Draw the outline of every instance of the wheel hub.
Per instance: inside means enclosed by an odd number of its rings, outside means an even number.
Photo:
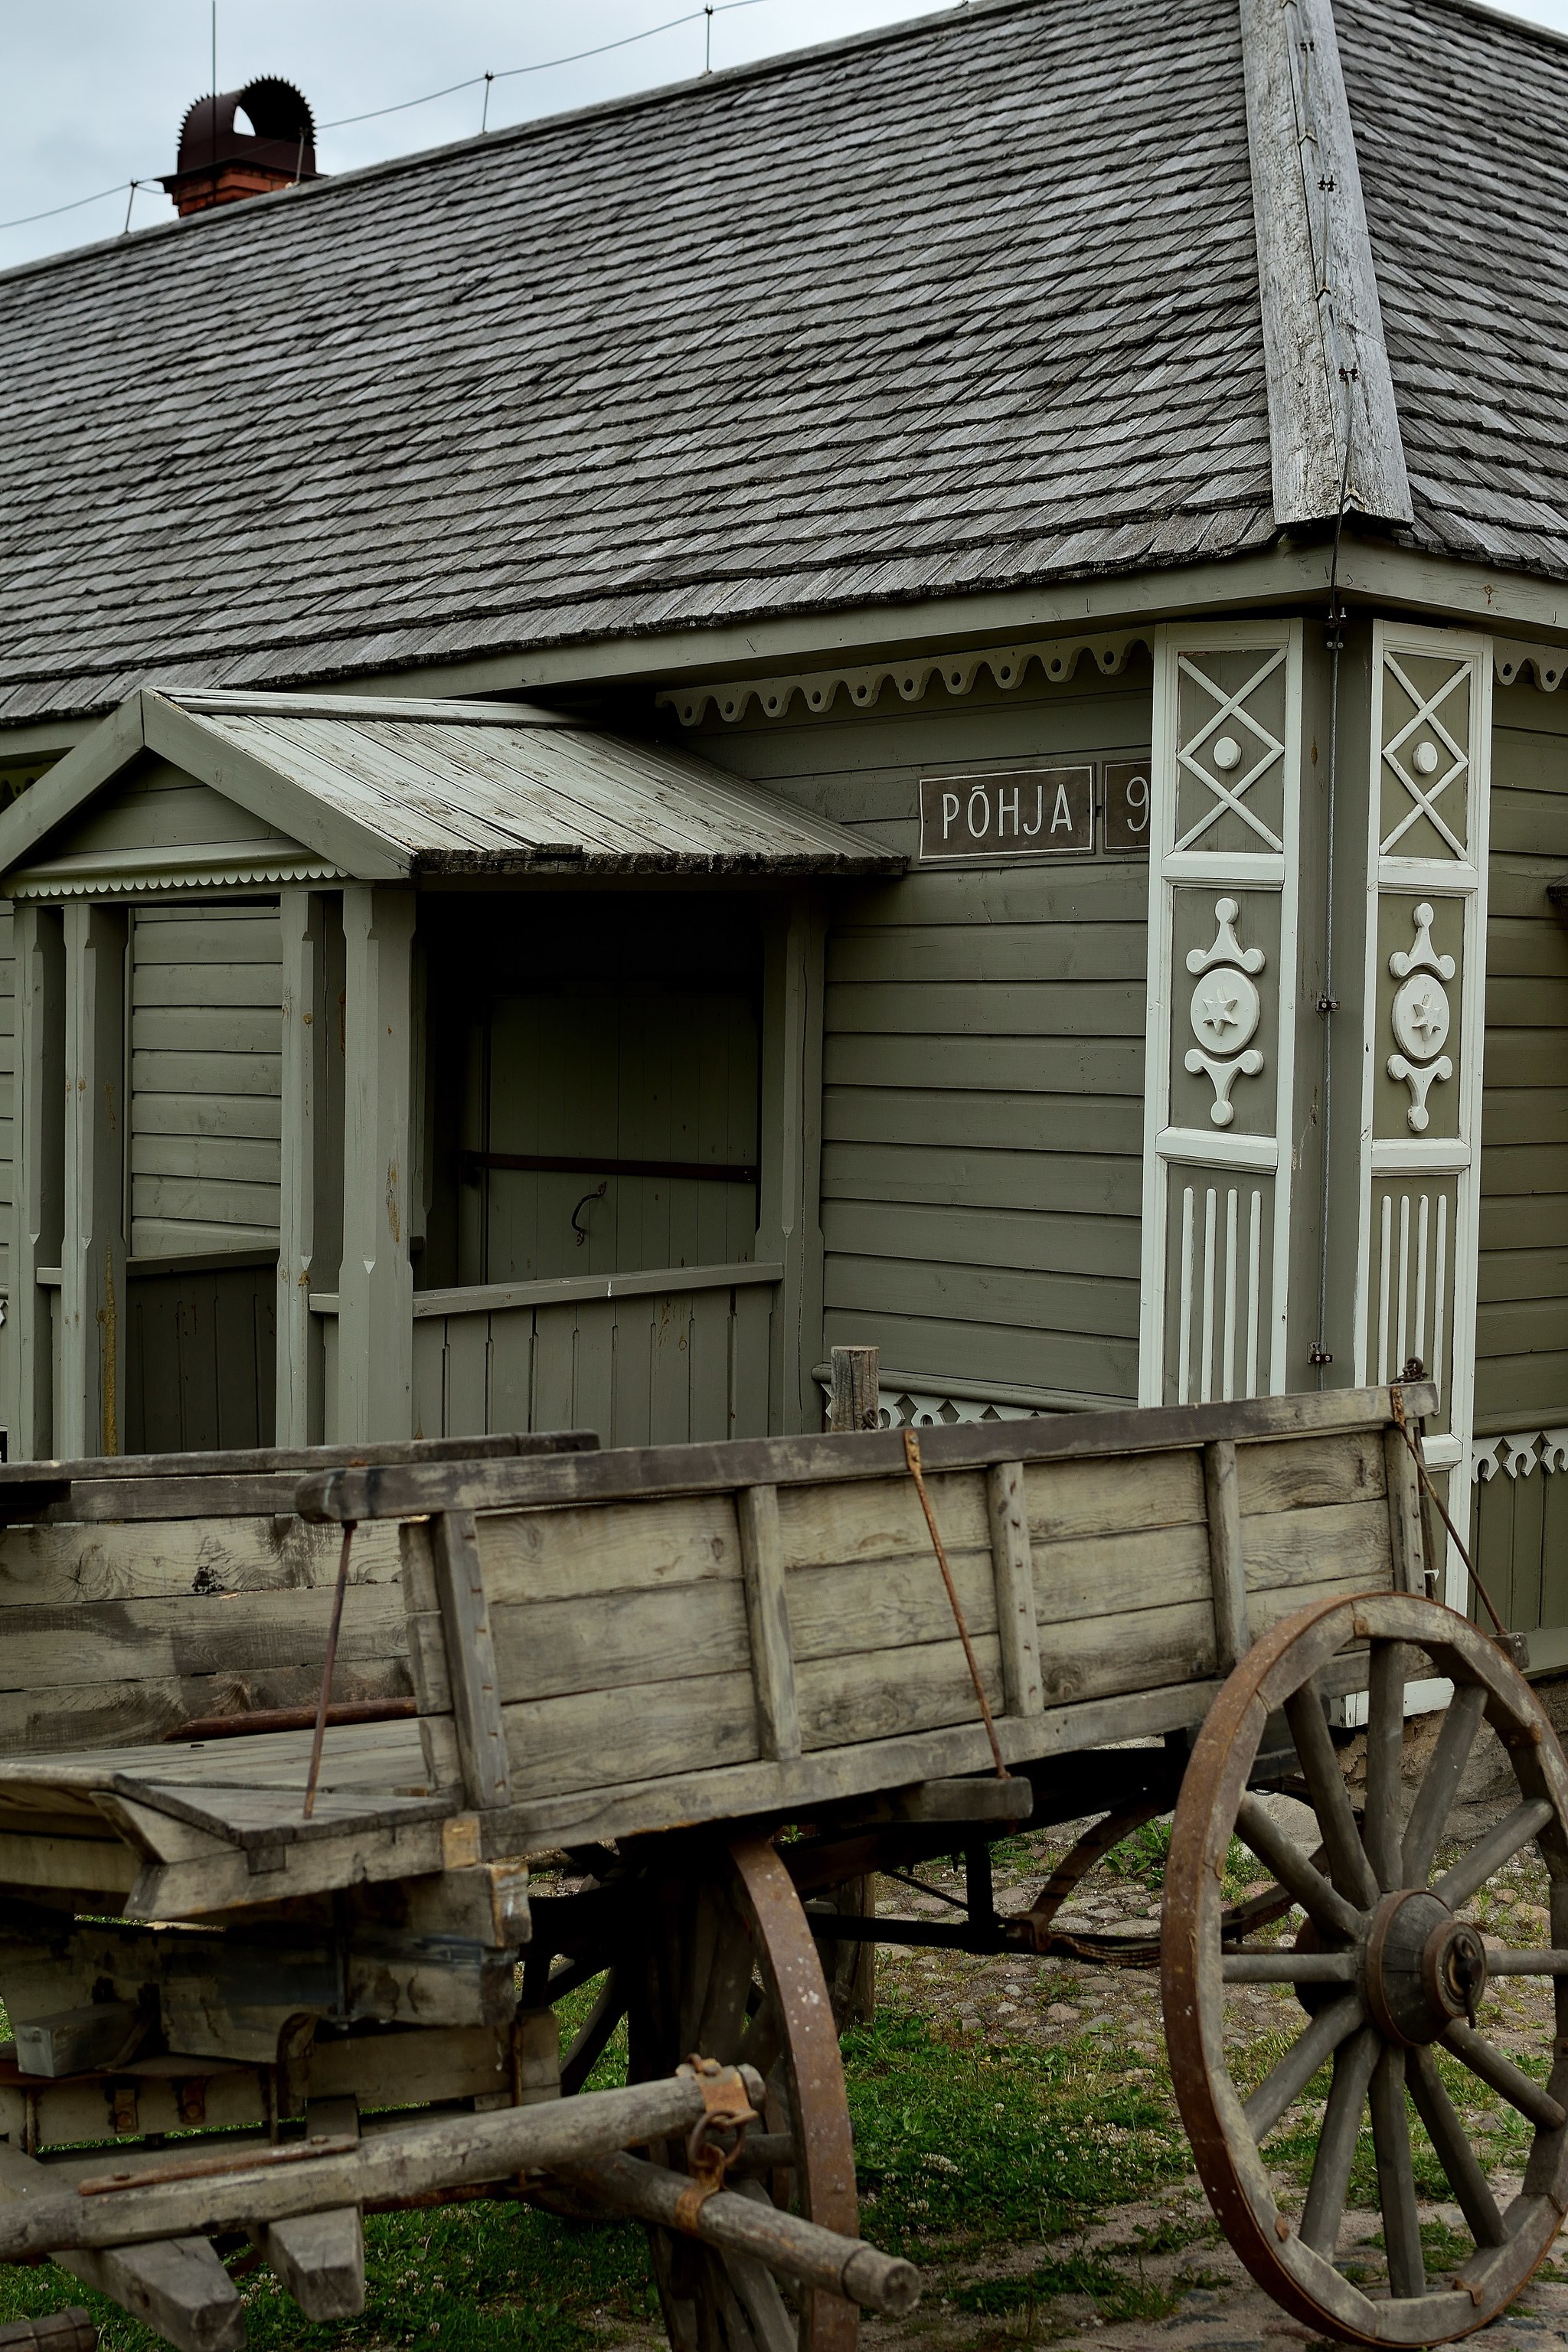
[[[1386,2037],[1409,2048],[1437,2040],[1458,2018],[1473,2018],[1487,1986],[1487,1950],[1479,1928],[1455,1918],[1446,1904],[1426,1889],[1386,1895],[1374,1911],[1365,1949],[1366,1998],[1374,2021]]]

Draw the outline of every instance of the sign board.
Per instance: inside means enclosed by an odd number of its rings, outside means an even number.
[[[1150,759],[1106,761],[1100,772],[1100,791],[1096,791],[1096,768],[1092,763],[1044,765],[984,774],[921,779],[920,785],[921,862],[1093,855],[1099,808],[1100,846],[1108,854],[1148,855],[1151,814]]]
[[[982,775],[921,780],[921,860],[1056,854],[1090,855],[1094,846],[1094,770],[1090,764],[993,772]]]
[[[1108,853],[1149,853],[1152,761],[1106,762],[1103,771],[1103,846]]]

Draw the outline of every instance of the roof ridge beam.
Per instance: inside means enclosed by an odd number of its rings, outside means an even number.
[[[1412,520],[1409,487],[1331,0],[1239,0],[1269,419],[1275,519],[1282,526],[1333,519],[1342,509],[1394,523]]]

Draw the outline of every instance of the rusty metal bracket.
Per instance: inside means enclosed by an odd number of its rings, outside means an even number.
[[[1401,1385],[1397,1382],[1391,1384],[1389,1392],[1394,1422],[1415,1462],[1420,1486],[1437,1513],[1494,1624],[1499,1639],[1506,1644],[1511,1638],[1492,1599],[1474,1566],[1469,1550],[1432,1482],[1420,1444],[1409,1427]]]
[[[703,2110],[687,2139],[687,2154],[691,2180],[681,2191],[675,2209],[675,2219],[680,2229],[695,2233],[698,2215],[706,2200],[723,2187],[726,2173],[742,2148],[747,2126],[762,2119],[752,2105],[739,2070],[693,2053],[677,2073],[695,2076],[703,2100]]]

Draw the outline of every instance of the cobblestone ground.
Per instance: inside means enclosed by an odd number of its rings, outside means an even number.
[[[909,2323],[869,2325],[868,2352],[920,2344],[935,2352],[1003,2352],[1013,2346],[1161,2347],[1161,2352],[1226,2351],[1323,2340],[1281,2313],[1246,2275],[1215,2226],[1186,2158],[1165,2055],[1157,1971],[879,1948],[877,2011],[884,2025],[921,2020],[944,2040],[999,2061],[1021,2050],[1052,2050],[1070,2062],[1055,2078],[1107,2106],[1135,2086],[1164,2117],[1166,2178],[1151,2195],[1079,2209],[1061,2232],[964,2244],[962,2229],[909,2244],[927,2275],[926,2299]],[[1130,1873],[1126,1850],[1095,1874],[1060,1925],[1130,1936],[1152,1932],[1159,1918],[1157,1837],[1146,1832],[1145,1869]],[[1289,1989],[1252,1988],[1230,1996],[1228,2040],[1237,2074],[1258,2080],[1300,2030],[1303,2015]],[[1479,2021],[1492,2042],[1540,2074],[1552,2048],[1552,1994],[1540,1980],[1513,1979],[1489,1994]],[[1494,2351],[1568,2343],[1568,2238],[1562,2257],[1548,2264],[1513,2310],[1471,2340]],[[1527,2127],[1468,2075],[1459,2104],[1501,2201],[1519,2186]],[[1545,1880],[1532,1856],[1471,1909],[1489,1936],[1512,1945],[1546,1942]],[[1074,1834],[1071,1826],[999,1848],[998,1908],[1022,1910]],[[1338,2261],[1347,2274],[1369,2283],[1384,2275],[1380,2219],[1354,2183]],[[1451,2265],[1470,2251],[1458,2208],[1436,2197],[1420,2206],[1429,2267]],[[1304,2126],[1280,2172],[1299,2210],[1321,2098],[1297,2115]],[[939,1916],[945,1904],[885,1880],[878,1895],[881,1910]],[[874,2172],[867,2181],[863,2229],[877,2241],[880,2196]],[[941,1895],[962,1895],[957,1872],[933,1865],[921,1874]],[[937,2147],[923,2159],[940,2174],[960,2168]],[[975,2217],[984,2215],[986,2181],[969,2182]],[[1412,2118],[1418,2166],[1425,2141]]]

